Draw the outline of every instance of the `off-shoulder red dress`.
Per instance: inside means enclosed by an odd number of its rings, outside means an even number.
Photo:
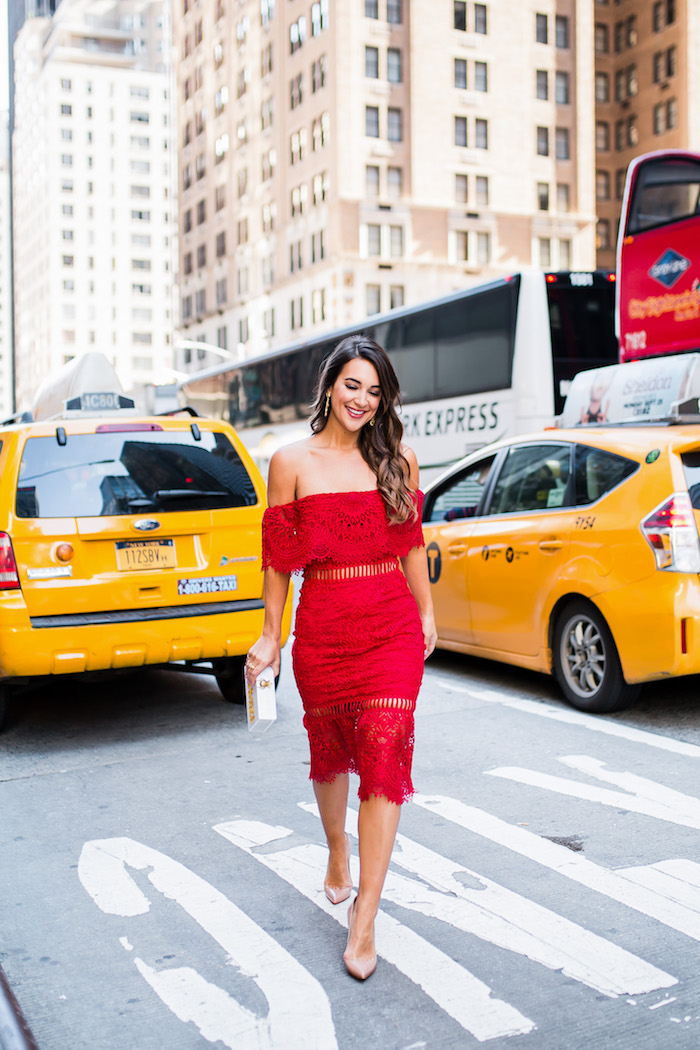
[[[330,783],[339,773],[354,772],[360,775],[359,799],[382,795],[399,804],[413,793],[411,777],[415,705],[423,673],[423,634],[418,609],[398,562],[413,548],[424,545],[420,519],[422,493],[416,493],[418,519],[400,524],[391,523],[379,490],[310,495],[266,510],[263,521],[263,566],[287,574],[304,570],[304,580],[297,610],[292,654],[295,677],[303,702],[311,756],[311,779]]]

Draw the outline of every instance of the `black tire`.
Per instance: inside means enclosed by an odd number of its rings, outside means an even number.
[[[609,713],[624,709],[635,700],[640,690],[639,685],[629,685],[625,682],[614,640],[605,620],[595,606],[583,600],[575,600],[566,605],[557,618],[554,631],[553,650],[554,674],[568,703],[580,711],[592,713]]]
[[[228,702],[241,705],[245,703],[244,672],[245,656],[238,656],[219,659],[212,661],[217,683],[224,699]]]

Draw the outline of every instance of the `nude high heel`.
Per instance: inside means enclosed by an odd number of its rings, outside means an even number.
[[[348,948],[346,945],[346,950],[343,956],[344,962],[347,970],[350,975],[360,980],[364,981],[373,974],[376,969],[377,963],[376,951],[368,960],[360,960],[348,953]],[[356,896],[348,911],[348,932],[347,945],[349,946],[352,934],[355,918],[355,911],[358,897]]]
[[[331,886],[327,881],[324,881],[324,891],[329,901],[334,905],[342,902],[348,899],[352,891],[353,887],[350,874],[350,867],[351,845],[349,837],[346,834],[346,848],[349,884],[338,887]]]

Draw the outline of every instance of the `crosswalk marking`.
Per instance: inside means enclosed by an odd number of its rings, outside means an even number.
[[[668,861],[650,867],[673,878],[674,883],[645,875],[646,867],[609,870],[566,848],[545,839],[521,827],[516,827],[485,811],[449,797],[418,794],[413,797],[413,803],[445,819],[548,868],[571,880],[598,892],[695,939],[700,941],[700,917],[687,890],[700,886],[700,865],[687,861]]]
[[[399,833],[392,862],[418,878],[408,879],[389,869],[383,892],[385,898],[408,909],[443,921],[467,933],[531,959],[553,970],[561,970],[565,975],[609,996],[642,993],[677,983],[676,979],[570,920],[427,848]],[[349,809],[346,831],[357,836],[357,813]],[[459,874],[476,881],[477,888],[469,888],[455,877]],[[301,808],[318,815],[317,806],[301,803]]]
[[[380,909],[376,922],[378,952],[381,956],[418,985],[450,1016],[479,1041],[527,1033],[535,1027],[534,1023],[509,1004],[493,997],[488,986],[427,941]],[[326,899],[321,886],[327,855],[326,849],[315,845],[294,846],[273,851],[268,848],[270,844],[291,834],[289,829],[274,828],[259,822],[237,820],[214,826],[214,830],[282,878],[342,925],[346,925],[345,909],[337,910]],[[266,847],[265,852],[255,852],[262,846]]]
[[[165,897],[176,902],[228,954],[228,963],[256,984],[268,1002],[268,1016],[260,1017],[238,1002],[223,989],[205,979],[189,967],[155,970],[138,958],[133,959],[138,970],[169,1009],[183,1021],[192,1021],[205,1039],[239,1050],[242,1045],[260,1050],[337,1050],[337,1042],[328,999],[319,982],[290,954],[217,889],[177,861],[128,837],[87,841],[79,857],[78,874],[83,886],[103,913],[132,917],[147,913],[151,904],[127,872],[127,867],[147,872],[148,881]],[[131,943],[121,938],[125,950],[131,950]]]
[[[700,746],[690,743],[621,724],[611,720],[565,708],[551,705],[535,699],[527,699],[499,687],[498,691],[472,684],[467,687],[430,674],[431,682],[448,691],[466,694],[485,702],[498,704],[515,710],[586,729],[590,731],[620,738],[688,757],[700,758]]]
[[[605,770],[603,763],[588,756],[566,756],[557,760],[591,777],[615,784],[626,789],[628,793],[615,791],[520,767],[501,767],[485,771],[486,774],[616,808],[622,808],[669,822],[700,830],[700,800],[660,785],[650,780],[628,773]]]

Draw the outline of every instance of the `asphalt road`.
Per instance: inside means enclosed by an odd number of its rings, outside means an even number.
[[[604,718],[580,715],[560,702],[554,684],[538,675],[440,653],[430,660],[416,720],[415,800],[406,806],[377,928],[378,970],[364,985],[343,970],[346,907],[328,905],[321,890],[326,859],[308,775],[308,754],[288,656],[279,686],[279,721],[260,739],[247,734],[243,709],[222,702],[213,678],[149,671],[90,681],[66,679],[24,695],[0,744],[0,960],[41,1050],[198,1050],[207,1046],[240,1050],[342,1050],[494,1047],[512,1050],[695,1050],[700,1044],[700,711],[695,678],[650,686],[635,710]],[[355,847],[354,798],[348,826]]]

